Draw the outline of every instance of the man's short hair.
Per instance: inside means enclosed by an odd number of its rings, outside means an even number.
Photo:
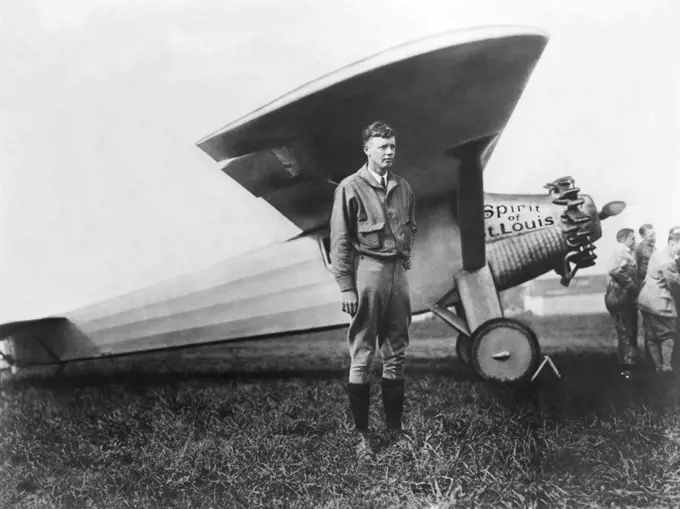
[[[644,224],[639,228],[639,233],[642,237],[648,230],[653,229],[653,225],[648,223]]]
[[[676,242],[680,241],[680,226],[674,226],[676,227],[672,227],[669,231],[668,242]]]
[[[628,238],[631,234],[634,235],[634,230],[630,228],[622,228],[624,229],[620,229],[617,233],[616,238],[618,242],[622,242]]]
[[[362,133],[363,143],[365,146],[369,139],[376,137],[387,138],[396,137],[396,131],[392,127],[385,123],[380,121],[376,121],[367,126]]]

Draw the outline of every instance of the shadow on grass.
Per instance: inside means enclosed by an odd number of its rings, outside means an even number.
[[[582,353],[574,354],[564,353],[552,357],[563,377],[559,378],[549,369],[542,371],[536,381],[513,385],[485,384],[483,390],[499,404],[512,412],[527,410],[534,412],[533,417],[543,424],[548,421],[579,420],[589,420],[596,416],[610,416],[637,410],[652,411],[661,415],[675,412],[679,402],[678,384],[676,379],[659,379],[654,372],[645,366],[635,371],[633,381],[622,377],[615,356],[602,353]]]
[[[107,386],[112,385],[158,386],[205,381],[217,383],[231,383],[241,381],[255,381],[303,379],[344,381],[347,376],[348,366],[337,366],[321,367],[312,365],[302,366],[297,363],[291,366],[280,365],[269,368],[254,366],[243,369],[229,369],[210,367],[177,366],[175,361],[171,365],[155,363],[151,367],[134,364],[126,368],[104,366],[97,372],[95,366],[89,366],[74,373],[68,373],[69,367],[59,374],[53,367],[49,370],[44,369],[7,380],[5,384],[5,389],[18,391],[33,388],[58,391],[74,388]],[[471,382],[479,380],[477,376],[457,359],[437,359],[433,363],[423,359],[410,362],[407,369],[409,377],[433,376],[449,378],[461,382]],[[373,373],[380,377],[380,364],[375,364]],[[200,364],[200,360],[193,359],[192,364]]]
[[[515,384],[496,384],[483,381],[456,357],[419,358],[408,359],[406,368],[408,380],[434,379],[446,384],[466,384],[510,411],[516,411],[529,407],[540,408],[554,417],[586,415],[609,407],[616,411],[626,407],[652,404],[660,395],[658,382],[651,373],[643,373],[633,383],[622,379],[617,368],[615,355],[598,352],[565,352],[552,357],[563,378],[558,377],[546,366],[536,380]],[[5,381],[4,390],[21,391],[32,388],[58,392],[89,387],[124,386],[139,388],[199,383],[228,384],[242,382],[275,381],[300,379],[344,382],[347,375],[347,362],[340,358],[315,363],[312,359],[281,359],[268,363],[267,359],[246,363],[236,370],[213,359],[192,358],[167,362],[160,360],[146,362],[142,360],[114,365],[107,361],[96,361],[83,366],[67,366],[65,372],[56,374],[54,369],[30,373]],[[380,363],[374,366],[374,381],[380,377]]]

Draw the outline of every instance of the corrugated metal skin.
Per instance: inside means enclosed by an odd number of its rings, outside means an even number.
[[[257,251],[147,289],[122,296],[103,303],[69,313],[55,325],[48,323],[27,328],[10,339],[11,349],[20,365],[52,363],[56,361],[54,354],[62,361],[138,352],[156,349],[178,347],[344,324],[348,323],[348,316],[341,311],[339,290],[330,272],[324,264],[319,243],[315,238],[304,237]]]
[[[318,242],[314,239],[305,237],[267,248],[220,264],[199,272],[74,313],[67,317],[105,354],[117,354],[136,351],[279,333],[295,330],[347,323],[347,316],[341,312],[339,291],[331,274],[324,264]]]

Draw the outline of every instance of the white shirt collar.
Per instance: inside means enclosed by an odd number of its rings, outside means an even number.
[[[367,163],[366,167],[370,174],[371,174],[378,184],[382,185],[381,179],[382,177],[378,174],[370,169]],[[386,180],[386,184],[389,179],[389,169],[383,176],[384,176]]]
[[[628,248],[623,242],[616,242],[616,247],[614,251],[617,256],[625,255],[629,255],[633,254],[633,251]]]
[[[632,250],[627,247],[627,246],[620,242],[617,242],[617,246],[615,250],[616,254],[632,254]]]
[[[616,246],[610,262],[610,267],[614,268],[614,269],[628,263],[635,265],[635,261],[631,250],[626,246],[622,243],[618,242]]]

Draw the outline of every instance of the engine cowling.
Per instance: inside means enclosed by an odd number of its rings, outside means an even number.
[[[622,202],[612,202],[599,211],[590,196],[581,194],[571,177],[564,177],[546,185],[548,192],[544,195],[520,195],[486,194],[485,199],[485,232],[487,244],[487,258],[497,289],[502,290],[521,284],[554,269],[562,278],[562,285],[567,286],[578,270],[595,264],[596,257],[594,242],[602,236],[601,220],[621,212],[626,205]]]

